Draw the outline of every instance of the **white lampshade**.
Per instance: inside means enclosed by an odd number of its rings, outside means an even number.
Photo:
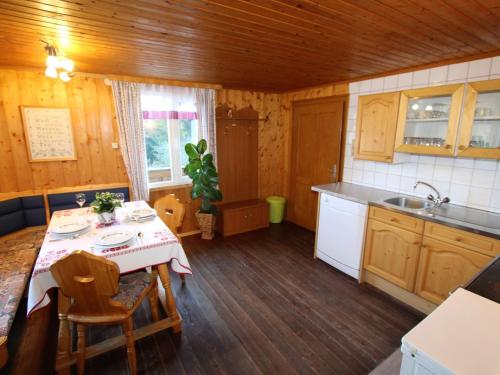
[[[59,73],[59,77],[63,82],[67,82],[71,80],[71,78],[68,73],[67,71],[62,71],[60,72]]]
[[[72,72],[74,68],[74,62],[71,60],[65,57],[60,57],[59,60],[59,65],[60,67],[68,72]]]
[[[57,56],[53,55],[48,55],[46,61],[46,66],[49,67],[54,68],[58,68],[59,66],[59,60]]]
[[[48,77],[52,78],[56,78],[58,77],[58,73],[56,68],[51,66],[48,66],[45,71],[45,75]]]

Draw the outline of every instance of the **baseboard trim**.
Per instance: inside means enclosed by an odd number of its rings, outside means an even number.
[[[379,289],[404,303],[421,312],[428,315],[438,306],[404,289],[399,287],[376,275],[367,270],[363,270],[363,281]]]
[[[180,237],[185,237],[194,235],[202,233],[201,232],[201,230],[196,230],[192,231],[180,233],[179,234]]]

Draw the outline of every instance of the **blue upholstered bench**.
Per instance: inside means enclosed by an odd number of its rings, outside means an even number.
[[[46,215],[43,195],[36,195],[34,196],[18,197],[3,201],[0,202],[0,236],[6,235],[25,228],[29,227],[46,225]]]
[[[49,192],[47,196],[48,200],[49,208],[51,216],[54,211],[56,211],[76,208],[80,207],[75,203],[75,194],[80,192],[86,194],[86,201],[85,206],[88,206],[95,198],[96,193],[101,192],[124,193],[125,197],[125,201],[130,201],[129,193],[129,189],[126,187],[120,187],[118,188],[106,188],[94,190],[85,190],[60,193],[53,193]]]

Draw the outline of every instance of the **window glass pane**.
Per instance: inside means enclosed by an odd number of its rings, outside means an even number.
[[[165,119],[143,119],[144,127],[148,171],[149,173],[149,182],[171,181],[171,171],[170,148],[168,136],[168,121]]]
[[[187,143],[192,143],[197,144],[198,140],[198,125],[197,120],[181,119],[183,120],[179,120],[180,130],[180,154],[181,166],[184,167],[188,162],[188,157],[185,152],[184,148]]]
[[[496,91],[494,92],[483,92],[478,94],[474,116],[474,121],[472,131],[472,135],[469,146],[471,147],[484,148],[496,148],[500,147],[500,92]]]
[[[451,95],[437,97],[427,97],[411,98],[408,102],[404,140],[405,144],[412,144],[430,146],[444,146],[448,127],[450,104],[451,106]]]

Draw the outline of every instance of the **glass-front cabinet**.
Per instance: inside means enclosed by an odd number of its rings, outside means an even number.
[[[402,91],[401,93],[395,145],[395,151],[400,152],[437,155],[454,155],[455,144],[464,90],[463,84],[434,87]]]
[[[466,85],[466,95],[459,137],[459,142],[457,150],[457,156],[470,157],[492,158],[496,159],[500,158],[500,80],[485,81],[470,83]]]

